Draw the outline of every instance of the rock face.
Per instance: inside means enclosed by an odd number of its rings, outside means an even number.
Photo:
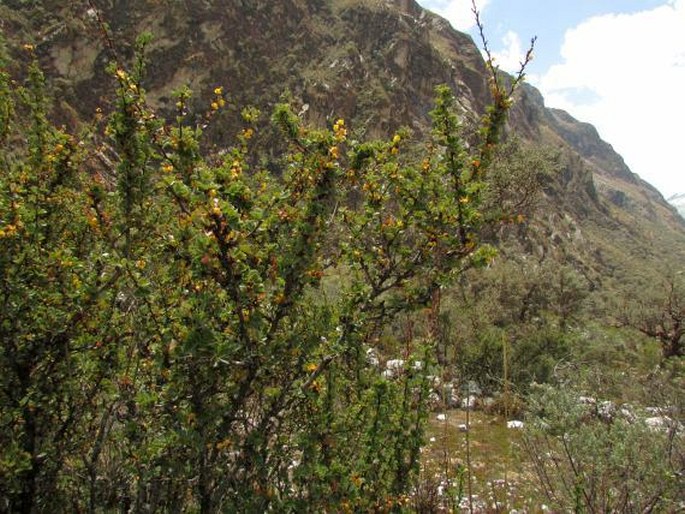
[[[146,86],[150,99],[162,114],[173,115],[172,91],[186,85],[195,91],[196,112],[205,112],[213,89],[222,84],[232,102],[213,125],[211,135],[217,145],[227,145],[237,130],[239,108],[252,103],[267,111],[285,90],[294,103],[308,107],[301,112],[308,122],[321,126],[342,115],[353,130],[373,136],[387,135],[400,126],[410,126],[419,137],[427,134],[435,86],[447,83],[457,94],[466,126],[473,126],[488,101],[487,77],[480,53],[469,36],[453,30],[445,20],[421,8],[414,0],[234,0],[219,2],[193,0],[162,2],[151,0],[99,0],[76,2],[4,0],[0,12],[11,58],[22,59],[21,43],[33,42],[50,77],[60,105],[57,113],[67,124],[91,118],[113,85],[105,66],[115,58],[130,62],[135,36],[147,30],[155,36],[147,51],[149,62]],[[509,128],[524,139],[559,149],[562,171],[546,185],[545,221],[538,224],[538,247],[553,244],[563,258],[572,260],[587,276],[604,274],[616,259],[639,260],[636,265],[651,267],[666,254],[676,262],[685,262],[685,222],[654,188],[632,173],[610,145],[600,139],[595,128],[559,110],[546,108],[539,92],[529,85],[519,89]],[[99,20],[109,25],[109,39],[104,38]],[[636,258],[633,247],[643,249]]]

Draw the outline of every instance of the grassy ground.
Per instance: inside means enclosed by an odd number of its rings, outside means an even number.
[[[507,428],[506,419],[481,412],[469,412],[458,410],[446,411],[444,422],[435,413],[431,417],[427,434],[429,442],[424,450],[423,457],[422,481],[423,487],[419,494],[425,499],[424,508],[442,512],[543,512],[535,486],[535,479],[529,468],[527,459],[520,445],[521,435],[520,430]]]

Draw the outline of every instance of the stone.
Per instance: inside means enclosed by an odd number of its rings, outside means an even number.
[[[465,398],[462,399],[461,404],[461,408],[464,409],[468,409],[472,410],[476,407],[477,401],[477,397],[473,395],[470,395]]]
[[[668,431],[672,424],[671,418],[664,416],[655,416],[653,417],[645,418],[644,422],[647,427],[653,431]]]
[[[386,368],[382,374],[385,378],[394,378],[400,375],[404,369],[405,361],[402,359],[391,359],[386,362]]]
[[[380,359],[379,359],[377,351],[373,348],[368,348],[366,352],[366,360],[368,364],[372,366],[377,368],[380,367]]]

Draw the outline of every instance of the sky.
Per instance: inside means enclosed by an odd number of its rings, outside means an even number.
[[[533,61],[527,69],[527,81],[542,92],[547,106],[564,109],[580,121],[592,123],[605,141],[609,142],[634,172],[657,188],[666,198],[685,191],[685,0],[477,0],[489,45],[498,65],[506,71],[513,72],[517,70],[532,37],[537,36]],[[447,18],[456,29],[471,33],[479,45],[470,0],[417,0],[420,5]]]

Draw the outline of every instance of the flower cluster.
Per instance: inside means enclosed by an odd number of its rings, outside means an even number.
[[[345,141],[347,134],[347,130],[345,126],[345,122],[342,118],[337,120],[333,126],[333,130],[336,142],[341,142]]]
[[[399,145],[401,141],[402,137],[398,134],[395,134],[393,138],[391,143],[391,147],[390,151],[392,155],[396,155],[399,151]]]
[[[210,105],[212,111],[216,111],[225,106],[225,100],[223,96],[223,87],[219,86],[214,89],[214,98]]]

